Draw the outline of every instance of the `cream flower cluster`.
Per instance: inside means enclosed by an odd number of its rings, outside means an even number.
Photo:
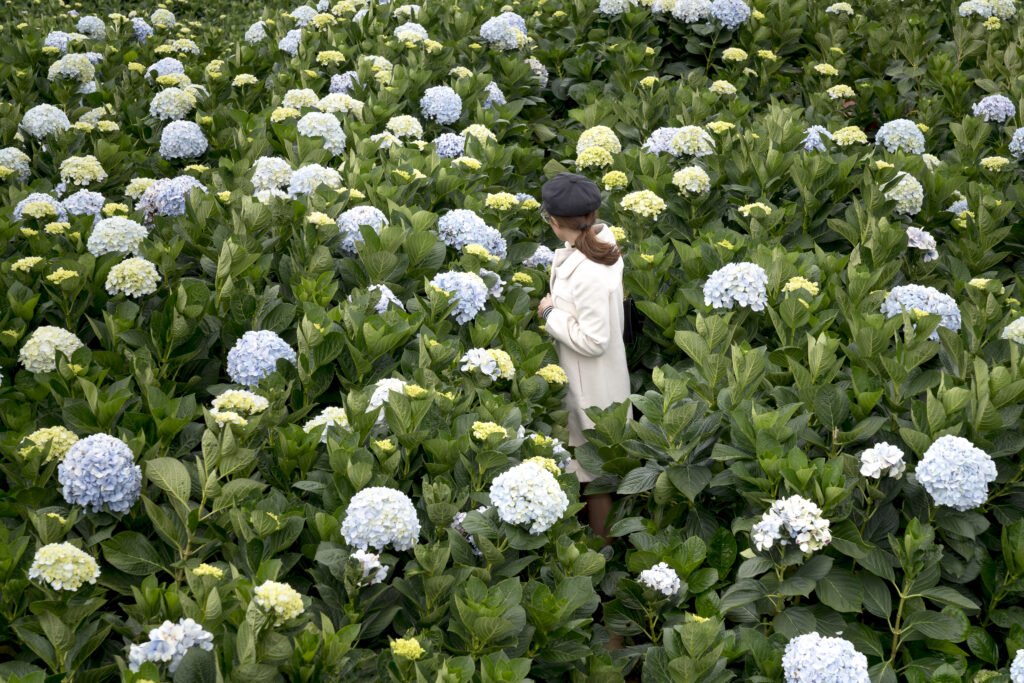
[[[56,590],[76,591],[86,583],[95,584],[100,572],[98,565],[93,557],[68,542],[48,544],[40,548],[36,553],[28,573],[29,579],[40,579]]]
[[[279,626],[287,621],[300,615],[304,609],[301,595],[286,583],[271,581],[266,581],[254,590],[254,599],[257,605],[269,613],[274,617],[274,625]]]

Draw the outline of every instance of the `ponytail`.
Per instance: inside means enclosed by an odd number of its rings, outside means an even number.
[[[568,218],[564,217],[552,217],[562,228],[582,231],[574,242],[574,246],[590,260],[606,265],[613,265],[618,261],[621,255],[617,245],[600,240],[592,229],[596,218],[596,211],[585,216]]]

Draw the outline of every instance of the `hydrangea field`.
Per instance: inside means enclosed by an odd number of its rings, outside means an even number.
[[[141,2],[9,0],[0,13],[0,682],[304,681],[663,683],[1024,683],[1024,315],[1020,298],[1024,266],[1024,29],[1014,0],[652,0],[420,0],[309,0]],[[644,321],[629,350],[631,401],[590,410],[586,445],[568,446],[565,370],[537,312],[559,242],[538,210],[541,184],[564,170],[589,176],[605,193],[601,214],[624,252],[626,287]],[[571,458],[599,476],[586,493],[614,492],[609,544],[590,530]]]

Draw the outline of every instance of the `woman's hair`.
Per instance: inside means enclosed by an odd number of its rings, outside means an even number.
[[[600,240],[592,229],[597,215],[595,211],[584,216],[574,217],[562,217],[554,216],[550,217],[562,228],[581,231],[573,245],[590,260],[606,265],[612,265],[617,262],[621,255],[619,248],[615,243],[611,243]]]

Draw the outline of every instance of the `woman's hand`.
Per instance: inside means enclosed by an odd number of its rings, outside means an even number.
[[[539,302],[537,311],[539,317],[542,317],[543,312],[548,306],[552,306],[554,305],[552,296],[550,294],[546,294]]]

